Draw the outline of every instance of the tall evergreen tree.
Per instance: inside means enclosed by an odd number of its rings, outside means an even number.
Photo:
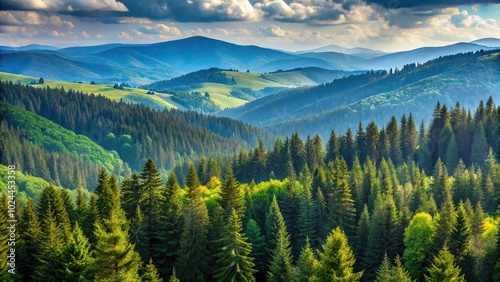
[[[162,189],[161,191],[162,182],[155,164],[151,158],[148,158],[142,170],[140,177],[141,181],[140,188],[140,195],[139,204],[143,213],[145,225],[144,236],[146,252],[143,254],[152,255],[155,262],[158,258],[155,251],[161,243],[161,238],[157,238],[157,231],[156,231],[160,221],[160,205],[162,201]],[[145,263],[149,260],[149,256],[143,257],[142,258]]]
[[[315,281],[360,281],[364,271],[355,272],[353,267],[356,260],[354,255],[348,243],[347,237],[343,231],[338,227],[332,230],[325,243],[322,247],[322,251],[318,251],[319,259],[317,267],[314,274]]]
[[[173,269],[179,256],[180,239],[182,232],[182,208],[181,189],[178,184],[176,176],[174,172],[171,172],[163,192],[162,202],[160,208],[161,213],[160,222],[158,233],[158,238],[161,238],[161,243],[154,252],[159,256],[157,263],[159,267],[158,270],[161,276],[165,278],[170,277]]]
[[[318,263],[317,259],[315,258],[315,254],[309,242],[309,238],[306,238],[306,244],[302,249],[299,257],[297,263],[297,271],[298,269],[297,277],[298,281],[311,281],[313,277],[315,269]]]
[[[223,246],[218,255],[218,261],[217,259],[218,268],[214,277],[215,278],[220,281],[256,281],[253,275],[256,271],[254,268],[255,264],[253,262],[254,258],[250,257],[252,249],[252,245],[246,241],[247,239],[242,231],[242,223],[237,211],[233,208],[228,219],[226,227],[221,239],[221,243]]]
[[[180,272],[180,279],[183,281],[197,281],[205,279],[207,272],[207,264],[209,258],[207,248],[207,236],[209,220],[207,207],[201,195],[200,184],[198,177],[193,165],[191,163],[186,180],[187,198],[187,202],[183,210],[184,225],[183,232],[180,239],[180,247],[179,251],[180,257],[178,263],[178,268]]]
[[[41,237],[42,231],[40,222],[37,214],[34,200],[30,197],[27,202],[26,206],[21,212],[21,220],[19,223],[19,229],[23,231],[19,233],[20,241],[19,251],[20,255],[23,259],[19,264],[19,271],[22,275],[23,281],[32,281],[33,274],[38,261],[37,259],[41,250]],[[1,222],[8,222],[3,220]],[[6,228],[2,230],[7,230]]]
[[[425,275],[425,282],[440,282],[447,281],[466,282],[464,275],[461,275],[461,271],[460,267],[456,266],[454,261],[454,257],[445,246],[434,259],[432,265],[428,269],[429,275]]]
[[[275,196],[274,195],[269,208],[269,210],[266,216],[265,225],[265,237],[266,249],[268,253],[268,258],[271,258],[273,252],[276,248],[276,238],[278,238],[278,232],[282,229],[286,231],[286,227],[285,222]],[[289,239],[288,232],[286,235],[288,241]]]
[[[274,282],[281,282],[294,281],[296,277],[296,270],[292,263],[292,259],[293,261],[291,250],[289,236],[283,221],[283,224],[276,223],[276,229],[274,241],[274,247],[271,254],[271,258],[269,262],[269,270],[267,273],[267,281]],[[273,202],[276,200],[274,198]]]
[[[91,281],[92,277],[91,266],[92,268],[93,259],[91,256],[91,247],[87,239],[84,235],[77,222],[72,232],[72,241],[63,248],[61,257],[60,258],[60,262],[61,268],[57,270],[58,281]]]
[[[162,282],[163,280],[159,275],[156,267],[153,263],[153,261],[154,260],[150,259],[148,264],[145,266],[145,270],[144,274],[141,275],[141,281],[144,282]]]
[[[390,138],[389,137],[390,147],[390,152],[391,160],[396,164],[400,163],[402,160],[401,142],[400,131],[398,125],[398,123],[396,117],[392,116],[390,121],[387,126],[387,134]]]
[[[311,190],[307,188],[305,188],[300,196],[299,203],[299,209],[298,220],[297,224],[298,228],[297,244],[302,247],[306,242],[306,238],[316,243],[317,237],[316,229],[317,215],[317,208],[315,203],[312,197]]]
[[[484,127],[482,123],[479,123],[475,129],[474,134],[471,151],[471,159],[472,163],[476,166],[480,166],[483,165],[488,155],[488,146],[485,134]]]
[[[325,159],[325,163],[327,163],[334,160],[338,157],[340,156],[340,142],[336,135],[334,130],[332,130],[327,145],[326,155]]]
[[[245,234],[247,235],[248,241],[252,246],[252,250],[250,256],[255,259],[255,269],[259,272],[255,275],[263,279],[263,275],[267,267],[266,264],[267,258],[266,260],[265,242],[259,226],[255,220],[251,219],[246,223],[245,229]]]
[[[139,255],[134,249],[134,245],[130,243],[128,234],[129,228],[124,213],[121,209],[119,203],[115,202],[108,218],[103,219],[101,223],[96,224],[95,235],[97,241],[94,252],[95,256],[95,260],[93,266],[94,280],[103,281],[140,281],[138,272],[141,264],[141,259]]]
[[[450,253],[454,255],[457,265],[464,271],[465,275],[467,281],[476,281],[476,277],[474,271],[474,261],[472,256],[471,229],[469,218],[462,202],[457,208],[457,213],[456,222],[452,232],[450,236],[450,241],[448,245]]]
[[[122,206],[127,218],[130,219],[134,217],[136,209],[140,202],[141,196],[139,175],[134,171],[132,175],[128,178],[124,179],[121,185],[120,194],[120,198]]]
[[[221,194],[220,205],[224,210],[225,218],[228,218],[234,208],[241,217],[244,213],[245,208],[244,201],[244,195],[241,187],[239,183],[236,179],[231,169],[230,168],[223,183],[221,189]]]
[[[414,279],[421,280],[425,270],[428,266],[428,262],[431,258],[430,249],[432,246],[432,241],[435,234],[435,225],[430,215],[422,212],[415,215],[411,221],[405,231],[404,238],[404,243],[406,248],[403,255],[403,259],[405,260],[405,266],[411,274]]]

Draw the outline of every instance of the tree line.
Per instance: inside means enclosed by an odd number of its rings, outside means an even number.
[[[400,127],[395,119],[379,131],[375,124],[359,128],[355,136],[333,134],[325,149],[318,135],[302,144],[297,134],[276,142],[276,148],[267,152],[263,143],[249,153],[236,154],[227,166],[212,156],[196,166],[189,164],[181,185],[178,174],[171,172],[165,184],[153,159],[147,159],[141,169],[119,182],[116,176],[101,167],[92,193],[88,199],[80,189],[74,202],[65,190],[59,191],[52,186],[45,187],[38,200],[28,199],[27,204],[19,207],[20,237],[19,248],[20,256],[18,281],[240,281],[500,281],[500,238],[498,214],[500,201],[500,166],[495,157],[498,152],[494,138],[488,139],[483,126],[491,120],[492,136],[496,136],[499,116],[492,100],[477,109],[474,115],[465,114],[465,126],[460,126],[464,110],[448,111],[445,106],[437,105],[431,126],[418,132],[410,118],[402,117]],[[450,150],[462,134],[470,138],[472,144]],[[4,195],[0,216],[6,216],[7,199]],[[239,156],[244,159],[253,166],[239,166]]]

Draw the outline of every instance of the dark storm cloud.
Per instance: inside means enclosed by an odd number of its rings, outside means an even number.
[[[390,9],[406,8],[421,7],[453,7],[465,5],[495,4],[499,4],[499,0],[366,0],[366,4],[377,4]]]

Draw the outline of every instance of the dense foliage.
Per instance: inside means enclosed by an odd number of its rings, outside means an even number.
[[[372,122],[365,129],[360,125],[357,132],[338,136],[333,131],[325,147],[319,135],[302,142],[298,133],[277,142],[272,150],[266,150],[262,141],[253,151],[235,153],[232,162],[223,163],[212,157],[199,161],[197,168],[190,163],[182,174],[171,173],[166,184],[161,180],[159,168],[151,158],[144,161],[141,170],[118,181],[116,176],[101,168],[95,180],[94,192],[86,196],[79,190],[74,201],[65,190],[46,185],[34,201],[30,196],[20,203],[19,221],[26,227],[20,229],[20,252],[27,259],[19,262],[19,275],[7,277],[19,281],[68,281],[77,277],[82,281],[219,281],[432,281],[491,281],[500,276],[500,239],[498,209],[500,202],[500,165],[497,161],[500,120],[500,112],[491,99],[478,107],[472,116],[457,106],[449,112],[446,106],[436,105],[430,127],[417,129],[411,116],[403,116],[399,125],[395,117],[381,130]],[[0,206],[0,215],[6,216],[6,204]]]

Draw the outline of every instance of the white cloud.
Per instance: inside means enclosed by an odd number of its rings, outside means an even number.
[[[178,36],[182,35],[181,31],[176,27],[170,27],[164,24],[155,24],[157,25],[149,26],[144,26],[138,29],[141,33],[150,34],[156,34],[174,36]]]
[[[128,11],[127,7],[122,3],[118,1],[114,0],[3,0],[5,6],[11,7],[15,7],[22,10],[36,10],[55,11],[53,12],[62,11]]]
[[[96,36],[96,38],[100,39],[104,39],[108,37],[106,35],[98,34],[94,35]]]
[[[125,32],[121,32],[118,36],[119,38],[129,40],[133,40],[133,37],[129,34]]]
[[[86,38],[90,38],[91,37],[90,34],[85,31],[82,31],[82,36]]]
[[[51,16],[43,15],[37,12],[31,11],[0,11],[0,24],[5,25],[50,25],[59,27],[70,28],[75,28],[74,24],[70,21],[65,20],[58,16],[53,15]]]
[[[259,34],[270,37],[284,37],[289,33],[280,27],[275,25],[270,25],[272,26],[260,27],[259,30]]]

